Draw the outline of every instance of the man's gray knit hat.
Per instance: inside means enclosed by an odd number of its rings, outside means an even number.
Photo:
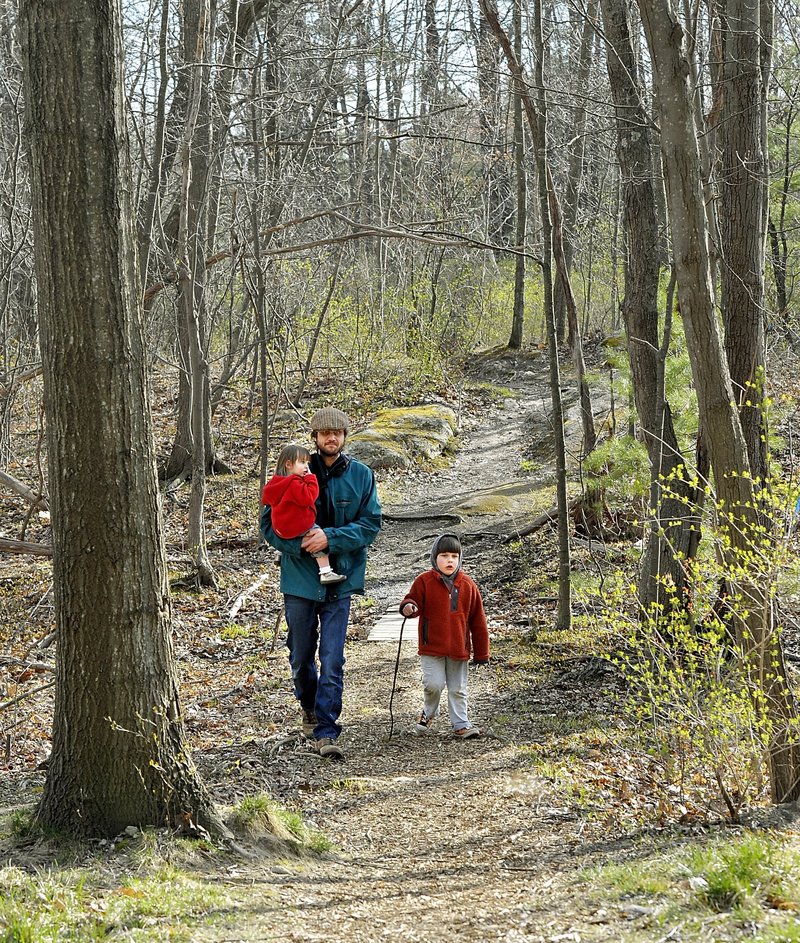
[[[312,431],[316,431],[324,429],[341,429],[348,433],[350,424],[348,416],[341,410],[333,407],[324,407],[315,412],[311,418],[310,425]]]

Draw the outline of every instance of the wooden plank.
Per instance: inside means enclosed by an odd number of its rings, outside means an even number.
[[[366,640],[375,642],[386,641],[399,641],[401,628],[403,628],[403,642],[409,641],[416,642],[417,638],[418,618],[406,619],[404,628],[403,625],[403,618],[395,607],[386,612],[373,626]]]

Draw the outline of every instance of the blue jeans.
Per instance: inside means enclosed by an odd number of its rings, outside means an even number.
[[[294,693],[304,710],[315,713],[318,721],[314,731],[314,738],[337,738],[343,729],[338,723],[342,705],[345,655],[344,649],[351,599],[347,597],[328,602],[320,602],[292,595],[284,595],[285,615],[288,628],[287,644],[294,686]],[[319,650],[319,672],[316,663],[317,646]]]

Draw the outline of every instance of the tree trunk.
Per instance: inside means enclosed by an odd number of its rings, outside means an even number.
[[[509,245],[513,239],[511,181],[507,167],[508,161],[499,78],[500,50],[482,12],[478,10],[478,24],[474,22],[472,6],[467,7],[476,50],[477,78],[479,101],[479,119],[484,153],[483,164],[484,170],[486,210],[486,227],[488,240],[499,247]]]
[[[557,622],[559,628],[568,630],[571,625],[571,591],[568,501],[566,475],[566,455],[559,361],[553,304],[552,277],[552,232],[548,192],[548,176],[546,158],[546,100],[543,71],[543,45],[540,1],[536,5],[536,24],[534,33],[537,50],[536,86],[539,90],[538,109],[534,103],[525,75],[508,38],[501,26],[496,8],[491,0],[480,0],[481,7],[500,44],[511,72],[521,96],[534,148],[536,160],[543,247],[542,256],[542,271],[544,302],[543,311],[548,343],[551,396],[555,444],[559,547],[559,598]]]
[[[204,278],[200,273],[205,271],[205,241],[202,237],[201,208],[205,186],[194,185],[194,173],[208,169],[204,158],[197,167],[193,158],[195,138],[201,113],[206,114],[203,104],[207,94],[205,69],[199,65],[208,55],[207,31],[210,27],[207,0],[201,0],[201,7],[196,9],[196,39],[190,79],[189,107],[180,160],[182,174],[180,219],[177,248],[178,283],[180,287],[179,312],[188,343],[187,370],[190,395],[189,421],[191,436],[191,487],[187,534],[187,542],[194,569],[193,575],[200,587],[216,587],[216,581],[207,551],[204,522],[204,504],[206,488],[206,445],[210,432],[206,427],[210,408],[208,381],[208,365],[204,351],[203,330],[201,324],[204,301]],[[207,146],[207,139],[203,135],[201,146]]]
[[[522,345],[525,313],[525,277],[526,261],[524,252],[527,224],[527,190],[525,160],[525,141],[522,108],[522,95],[518,88],[513,89],[514,164],[516,181],[516,235],[515,242],[518,253],[514,258],[514,286],[512,328],[507,346],[513,350],[519,350]],[[522,0],[514,0],[514,40],[516,60],[521,61],[522,39]]]
[[[574,86],[578,94],[578,100],[573,112],[569,130],[570,139],[574,142],[570,149],[567,177],[563,205],[562,241],[567,274],[571,272],[574,249],[574,232],[578,214],[578,204],[583,170],[585,146],[586,104],[584,90],[589,87],[589,76],[592,60],[592,51],[597,25],[597,0],[589,0],[586,12],[581,14],[583,18],[577,68]],[[557,278],[554,294],[554,304],[557,336],[559,344],[563,343],[568,322],[566,300],[562,280]],[[569,344],[573,347],[572,329],[571,325],[567,336]]]
[[[563,239],[563,219],[554,181],[548,166],[546,172],[548,184],[548,202],[552,223],[552,238],[553,254],[558,276],[556,283],[561,285],[568,318],[571,347],[570,351],[575,369],[580,401],[583,438],[582,447],[582,459],[588,456],[595,448],[597,436],[594,425],[593,408],[583,352],[582,337],[577,315],[577,308],[570,281]]]
[[[760,0],[725,0],[723,25],[722,106],[717,134],[721,153],[717,169],[717,182],[720,198],[719,222],[721,241],[720,281],[726,352],[750,464],[751,475],[763,483],[767,472],[767,439],[763,404],[765,396],[765,375],[764,257],[766,242],[765,189],[767,184],[766,161],[762,146],[762,72],[760,38]]]
[[[668,350],[659,337],[659,225],[652,168],[652,147],[649,115],[645,112],[637,60],[633,48],[626,0],[601,0],[604,35],[608,47],[607,66],[617,123],[617,157],[621,174],[623,219],[627,249],[624,271],[624,295],[621,308],[627,339],[634,400],[650,464],[651,515],[655,526],[650,530],[639,583],[639,597],[645,612],[655,602],[663,602],[663,586],[673,585],[683,602],[685,581],[683,565],[687,557],[690,529],[683,500],[691,491],[673,423],[664,385],[664,363]],[[670,291],[665,323],[673,316]],[[670,482],[666,492],[664,482]]]
[[[26,0],[20,6],[30,144],[40,324],[43,354],[53,532],[54,601],[58,647],[52,754],[37,817],[44,825],[79,836],[114,836],[128,825],[174,825],[189,819],[222,828],[190,759],[180,712],[171,641],[170,610],[148,402],[141,303],[132,216],[121,61],[121,13],[117,0],[64,0],[60,3]]]

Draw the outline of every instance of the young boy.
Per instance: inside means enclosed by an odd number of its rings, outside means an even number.
[[[309,471],[310,452],[302,446],[291,443],[282,449],[276,464],[276,472],[265,485],[262,492],[262,505],[271,507],[271,519],[274,532],[280,537],[288,539],[302,536],[316,527],[316,500],[319,494],[319,486],[316,476]],[[336,584],[346,580],[346,576],[337,573],[332,569],[328,555],[324,550],[313,553],[319,569],[319,578],[322,585]]]
[[[477,586],[461,569],[462,548],[459,538],[452,534],[443,534],[435,541],[431,551],[432,568],[416,578],[400,606],[400,613],[408,619],[419,615],[419,648],[424,690],[424,708],[411,732],[418,735],[428,733],[438,712],[442,691],[447,687],[450,718],[456,737],[469,739],[480,735],[480,731],[468,720],[467,705],[468,666],[471,648],[475,664],[486,664],[489,659],[489,637],[482,599]]]

